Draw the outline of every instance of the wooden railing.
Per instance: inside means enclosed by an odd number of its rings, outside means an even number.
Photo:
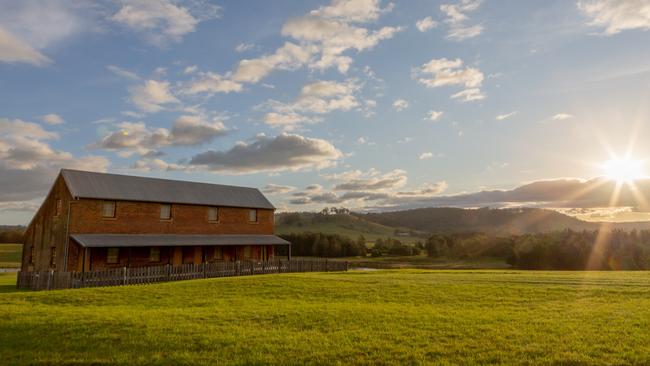
[[[323,259],[276,260],[260,262],[254,261],[219,262],[174,266],[168,265],[131,268],[126,267],[100,271],[78,272],[69,272],[47,271],[18,272],[17,279],[17,287],[21,289],[44,290],[108,286],[132,285],[205,278],[241,276],[276,273],[309,272],[348,271],[348,262]]]

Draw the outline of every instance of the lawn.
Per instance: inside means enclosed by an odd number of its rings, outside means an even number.
[[[380,270],[336,273],[286,274],[199,280],[142,286],[35,292],[0,293],[0,364],[201,364],[205,365],[226,364],[514,364],[528,365],[549,364],[581,365],[594,364],[650,364],[650,275],[646,272],[581,272]]]
[[[425,253],[420,255],[408,256],[354,257],[342,258],[351,263],[350,267],[392,269],[404,268],[423,269],[508,269],[511,267],[503,258],[494,258],[486,257],[463,259],[452,259],[441,257],[428,257]]]
[[[22,254],[22,244],[8,244],[0,243],[0,268],[19,268]]]

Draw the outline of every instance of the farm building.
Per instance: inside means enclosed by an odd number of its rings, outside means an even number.
[[[26,230],[22,260],[22,272],[49,270],[75,272],[95,271],[114,268],[207,263],[217,261],[234,261],[241,260],[264,261],[273,259],[281,247],[290,257],[290,243],[274,235],[274,207],[258,189],[241,187],[111,174],[62,169],[46,198]]]

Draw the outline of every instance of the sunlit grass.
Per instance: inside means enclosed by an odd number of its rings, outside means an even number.
[[[0,243],[0,268],[19,268],[22,254],[22,244],[8,244]]]
[[[437,271],[409,270],[306,274],[289,274],[187,281],[144,286],[0,294],[0,364],[22,363],[199,364],[421,364],[640,364],[650,364],[650,275],[646,272],[534,272],[512,271]]]

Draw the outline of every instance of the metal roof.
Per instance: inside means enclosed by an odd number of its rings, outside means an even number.
[[[185,235],[165,234],[161,235],[157,234],[75,234],[70,237],[84,247],[139,247],[162,246],[196,246],[201,245],[212,246],[235,245],[288,245],[291,243],[274,235]]]
[[[252,208],[274,209],[275,208],[261,192],[254,188],[204,183],[112,174],[63,169],[61,173],[73,197],[80,198],[171,203]]]

